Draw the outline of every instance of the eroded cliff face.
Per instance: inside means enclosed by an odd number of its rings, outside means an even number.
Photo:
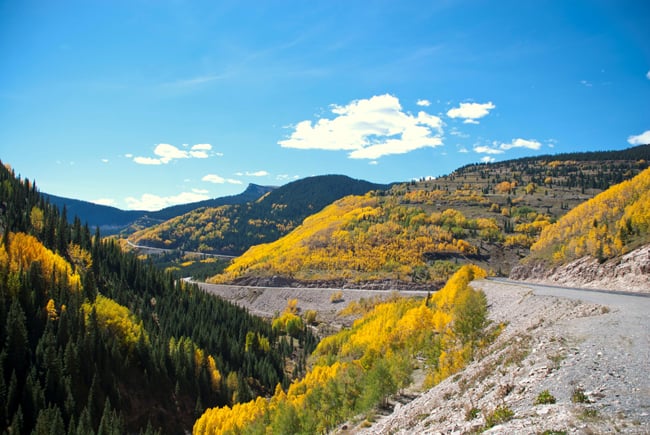
[[[562,266],[550,268],[542,262],[533,262],[516,266],[511,272],[510,279],[577,287],[607,289],[623,291],[642,292],[650,293],[650,244],[628,253],[621,257],[601,263],[596,259],[591,257],[584,257]]]

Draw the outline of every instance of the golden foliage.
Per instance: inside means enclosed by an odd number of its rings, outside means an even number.
[[[55,284],[67,283],[71,289],[81,290],[81,282],[79,274],[73,271],[72,267],[64,258],[48,249],[34,236],[23,233],[10,233],[8,247],[3,244],[0,247],[0,264],[8,266],[8,273],[16,273],[27,270],[33,262],[39,262],[44,275],[47,277],[53,276]]]
[[[86,318],[87,322],[93,310],[95,311],[99,326],[104,330],[116,336],[126,348],[133,349],[138,341],[143,338],[147,343],[149,339],[144,329],[142,321],[138,321],[136,317],[128,308],[121,305],[111,299],[98,294],[93,303],[86,302],[81,306]]]
[[[418,207],[395,206],[382,201],[377,197],[369,194],[364,196],[349,196],[337,201],[318,213],[309,217],[291,233],[272,243],[257,245],[233,261],[224,274],[212,278],[210,282],[226,282],[245,274],[266,276],[278,274],[304,280],[338,278],[361,280],[387,278],[409,281],[413,279],[416,268],[431,269],[425,260],[425,254],[435,252],[477,254],[477,248],[462,238],[471,229],[492,238],[498,227],[494,219],[468,219],[461,212],[452,209],[428,214]],[[436,270],[430,269],[428,275],[433,276]]]
[[[379,303],[349,329],[321,340],[312,356],[312,366],[303,379],[294,381],[285,392],[278,386],[271,400],[259,399],[230,407],[208,409],[194,425],[194,434],[237,433],[256,433],[327,432],[343,419],[348,418],[364,406],[373,406],[374,402],[364,404],[364,400],[379,399],[408,384],[414,356],[428,355],[432,379],[437,382],[461,369],[470,360],[472,347],[481,343],[463,341],[455,331],[454,324],[463,306],[469,303],[472,290],[469,286],[471,280],[485,277],[487,272],[475,266],[464,266],[449,280],[443,289],[433,295],[430,301],[401,298]],[[466,326],[464,333],[480,337],[483,331],[468,331]],[[279,425],[291,421],[290,427]],[[431,351],[439,347],[439,352]]]
[[[650,241],[650,169],[646,169],[634,178],[614,186],[571,210],[556,223],[544,227],[537,242],[530,249],[535,257],[543,256],[556,262],[567,262],[587,255],[603,260],[624,253],[631,247]]]

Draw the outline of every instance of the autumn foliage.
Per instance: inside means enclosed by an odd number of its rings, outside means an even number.
[[[472,289],[469,284],[474,279],[485,277],[486,272],[475,266],[463,266],[448,282],[443,289],[424,300],[408,299],[394,296],[391,300],[378,304],[349,329],[321,340],[311,358],[311,368],[304,378],[293,382],[286,391],[278,386],[273,396],[267,400],[259,398],[247,403],[207,410],[196,423],[193,430],[195,434],[240,433],[321,433],[329,431],[342,421],[360,413],[366,413],[411,382],[411,373],[416,359],[425,360],[429,375],[429,382],[433,384],[462,369],[485,343],[487,320],[487,304],[483,294]]]
[[[49,277],[54,276],[54,284],[66,284],[72,288],[80,290],[80,277],[78,273],[74,272],[71,266],[64,258],[48,249],[35,237],[31,235],[23,233],[10,233],[8,236],[8,243],[0,245],[0,264],[5,266],[6,273],[13,274],[21,273],[26,270],[34,263],[39,263],[43,275]]]
[[[276,242],[254,246],[230,265],[223,275],[212,278],[214,282],[231,281],[244,274],[266,276],[278,274],[305,280],[339,278],[354,280],[369,280],[387,278],[409,281],[414,280],[419,271],[424,276],[439,278],[426,260],[426,253],[441,252],[462,255],[472,255],[477,253],[477,247],[461,238],[471,231],[489,238],[490,231],[499,230],[494,220],[486,218],[468,219],[460,211],[449,209],[439,212],[428,213],[418,207],[396,205],[371,194],[363,196],[349,196],[337,201],[320,212],[309,217],[293,231]]]
[[[642,244],[650,242],[650,169],[646,169],[631,180],[625,181],[612,187],[566,213],[557,223],[547,227],[542,231],[539,239],[531,248],[533,258],[545,258],[557,263],[563,263],[585,256],[591,256],[603,260],[622,254]]]

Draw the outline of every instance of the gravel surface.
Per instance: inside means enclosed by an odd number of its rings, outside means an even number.
[[[351,302],[376,297],[384,298],[392,295],[391,291],[383,290],[316,288],[275,287],[259,287],[197,283],[204,291],[221,297],[247,309],[253,314],[263,317],[270,318],[284,310],[289,299],[298,299],[297,307],[301,313],[307,310],[316,310],[318,314],[317,320],[327,327],[329,331],[336,330],[342,327],[351,325],[354,318],[344,318],[336,314]],[[428,292],[415,290],[413,291],[399,291],[400,295],[425,297]],[[342,300],[333,303],[330,299],[332,295],[341,292]]]
[[[340,433],[395,434],[475,433],[485,430],[486,418],[499,407],[514,412],[510,420],[493,426],[484,433],[515,434],[534,434],[549,431],[584,434],[619,433],[650,434],[650,297],[579,291],[524,284],[513,284],[491,281],[479,281],[472,284],[485,292],[489,300],[491,317],[494,322],[509,322],[504,331],[482,358],[404,406],[397,405],[392,414],[381,418],[369,428],[363,430],[350,424]],[[546,389],[557,401],[553,404],[534,405],[538,395]],[[583,400],[576,402],[574,396],[578,392],[585,392]],[[469,416],[473,408],[475,417]]]

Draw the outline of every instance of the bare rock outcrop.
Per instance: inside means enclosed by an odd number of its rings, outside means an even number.
[[[549,268],[546,263],[532,261],[517,266],[510,272],[510,278],[514,279],[540,283],[589,288],[639,292],[650,292],[650,244],[630,252],[618,258],[612,259],[601,263],[593,257],[584,257],[565,265]]]

